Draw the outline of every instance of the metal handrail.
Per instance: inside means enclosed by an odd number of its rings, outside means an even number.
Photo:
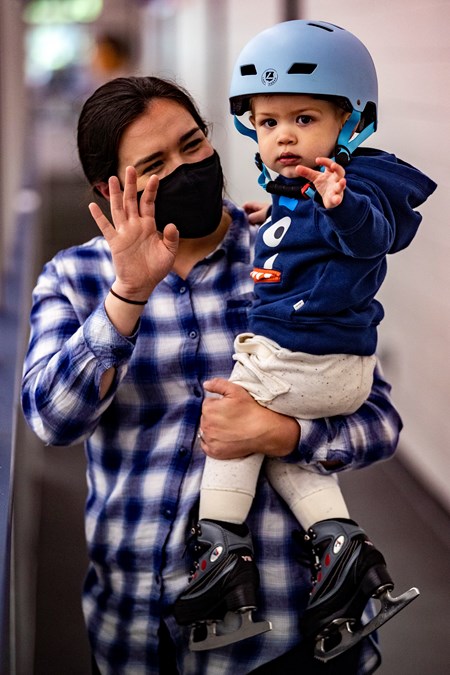
[[[4,281],[3,305],[0,309],[0,330],[2,347],[0,361],[0,520],[0,675],[10,675],[14,672],[13,655],[15,649],[11,605],[12,594],[11,545],[12,519],[14,488],[14,455],[16,428],[19,412],[19,397],[22,363],[28,329],[28,321],[34,263],[34,252],[36,248],[38,198],[34,192],[27,189],[19,196],[18,203],[28,206],[18,214],[15,228],[16,236],[13,254],[8,263]]]

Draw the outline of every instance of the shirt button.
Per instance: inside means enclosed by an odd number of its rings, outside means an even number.
[[[181,286],[183,287],[180,287],[179,292],[180,294],[184,294],[186,291],[187,290],[185,286]]]
[[[187,452],[187,449],[184,447],[180,447],[178,451],[180,456],[185,456]]]
[[[172,516],[172,509],[168,508],[164,509],[163,513],[166,518],[171,518]]]
[[[195,339],[197,336],[197,331],[193,330],[189,332],[189,336],[191,339]]]
[[[198,387],[194,387],[193,392],[194,396],[198,398],[201,398],[203,394],[203,393],[202,389]]]

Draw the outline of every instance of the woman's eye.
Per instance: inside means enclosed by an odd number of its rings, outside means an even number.
[[[203,139],[198,138],[191,141],[184,146],[184,151],[189,151],[197,149],[199,145],[203,142]]]
[[[143,174],[151,173],[155,173],[159,170],[161,169],[163,162],[160,160],[157,161],[144,167],[142,171]]]

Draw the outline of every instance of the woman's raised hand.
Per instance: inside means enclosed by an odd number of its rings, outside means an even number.
[[[113,225],[108,219],[96,203],[90,203],[89,208],[90,212],[109,245],[116,274],[114,287],[117,292],[130,299],[146,299],[157,285],[170,271],[174,264],[178,248],[179,233],[174,224],[168,224],[161,234],[156,228],[155,217],[155,202],[159,180],[155,175],[150,176],[138,205],[137,196],[136,171],[133,167],[127,167],[125,175],[125,186],[122,193],[118,177],[111,177],[108,181],[111,212]]]

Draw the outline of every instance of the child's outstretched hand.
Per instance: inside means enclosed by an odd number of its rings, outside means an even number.
[[[323,157],[316,157],[316,164],[325,167],[325,171],[318,171],[301,165],[295,166],[295,171],[297,175],[306,179],[312,183],[321,196],[325,208],[334,208],[342,202],[346,185],[345,173],[345,169],[334,161],[329,158]]]

